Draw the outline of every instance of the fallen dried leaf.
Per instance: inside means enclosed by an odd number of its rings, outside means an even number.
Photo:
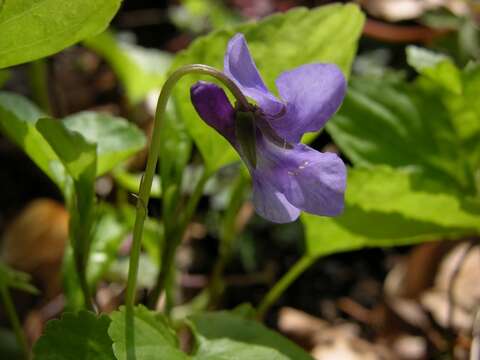
[[[6,229],[2,241],[1,259],[6,263],[14,268],[31,274],[39,282],[46,299],[51,298],[60,292],[60,270],[64,252],[68,237],[68,226],[69,216],[62,204],[50,199],[39,199],[30,203],[15,219]]]

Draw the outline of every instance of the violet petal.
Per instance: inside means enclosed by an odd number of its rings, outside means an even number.
[[[255,100],[265,113],[276,114],[280,112],[284,105],[276,99],[274,95],[269,92],[260,75],[250,54],[244,35],[239,33],[237,34],[229,41],[224,60],[224,73],[237,84],[245,95]]]
[[[346,168],[342,160],[335,153],[322,153],[302,144],[298,144],[292,149],[283,149],[262,138],[257,144],[257,168],[251,172],[253,178],[264,183],[269,183],[279,192],[283,194],[288,202],[295,207],[310,213],[326,216],[337,216],[343,211],[346,182]]]
[[[282,118],[270,121],[271,126],[277,131],[280,136],[290,142],[298,143],[304,133],[319,131],[325,124],[330,117],[336,112],[343,100],[346,90],[346,81],[341,71],[336,65],[330,64],[308,64],[283,73],[277,78],[276,83],[280,96],[287,104],[287,113]]]
[[[253,177],[253,200],[256,212],[264,218],[275,223],[286,223],[295,221],[300,216],[300,210],[292,205],[286,200],[285,196],[273,187],[272,184],[260,177]]]
[[[192,86],[190,90],[191,100],[195,109],[202,119],[209,125],[217,130],[222,135],[233,144],[235,140],[234,116],[235,112],[223,89],[216,85],[208,82],[199,81]]]

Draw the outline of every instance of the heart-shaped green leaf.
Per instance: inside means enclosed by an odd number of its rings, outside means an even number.
[[[143,133],[134,125],[122,118],[103,113],[88,111],[84,111],[64,118],[63,122],[66,128],[80,134],[89,142],[93,144],[97,144],[97,157],[98,161],[96,173],[96,176],[100,176],[107,172],[123,161],[143,148],[146,144],[146,139]]]

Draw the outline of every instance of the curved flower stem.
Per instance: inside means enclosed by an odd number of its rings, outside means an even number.
[[[257,312],[257,318],[261,320],[265,315],[270,308],[279,298],[290,285],[307,269],[315,262],[316,258],[306,255],[305,255],[300,258],[278,282],[270,290],[263,299],[258,307]]]
[[[132,247],[131,251],[126,296],[126,304],[127,308],[133,309],[135,301],[135,296],[142,236],[144,223],[147,213],[147,208],[153,179],[157,162],[159,157],[161,144],[160,139],[162,123],[162,119],[165,113],[167,103],[173,88],[178,80],[188,74],[202,74],[211,76],[222,82],[232,93],[235,97],[240,107],[244,109],[248,109],[249,105],[247,100],[235,83],[220,71],[207,65],[196,64],[181,67],[172,73],[165,83],[161,91],[157,104],[153,133],[147,161],[146,169],[140,185],[136,211],[136,216],[133,233]]]
[[[23,332],[21,324],[11,297],[10,292],[7,286],[1,283],[0,288],[1,298],[4,305],[5,311],[9,319],[15,334],[16,339],[19,346],[22,350],[24,354],[24,358],[27,360],[31,357],[30,356],[27,341]]]

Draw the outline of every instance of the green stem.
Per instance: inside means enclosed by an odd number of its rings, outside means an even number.
[[[5,285],[1,285],[0,289],[2,300],[4,304],[5,310],[13,329],[19,346],[22,350],[24,354],[25,360],[30,358],[28,344],[23,332],[21,324],[11,297],[9,289]]]
[[[77,274],[80,287],[84,300],[84,304],[86,309],[91,311],[95,310],[94,303],[93,305],[93,300],[87,278],[86,269],[86,259],[82,256],[76,257],[74,259],[76,272]]]
[[[34,99],[41,108],[48,114],[52,114],[52,109],[49,96],[48,77],[48,67],[47,63],[45,59],[40,59],[32,62],[29,66],[29,71],[28,71],[31,90],[32,90],[32,95]]]
[[[204,189],[205,185],[208,180],[212,175],[211,171],[205,170],[197,183],[193,192],[187,204],[186,208],[182,214],[183,215],[180,220],[181,229],[185,230],[187,226],[195,212],[199,201],[203,194]]]
[[[258,307],[257,312],[257,318],[262,319],[270,308],[293,282],[308,268],[315,262],[315,258],[305,255],[304,254],[294,265],[270,290],[263,299]]]
[[[157,104],[154,126],[151,144],[149,151],[145,173],[140,184],[135,221],[129,267],[126,296],[126,307],[133,308],[135,301],[136,286],[144,223],[147,213],[147,208],[153,179],[160,152],[161,142],[160,143],[161,134],[162,120],[166,110],[166,106],[171,93],[177,81],[187,74],[195,73],[209,75],[219,80],[230,90],[237,100],[240,108],[248,109],[249,105],[247,100],[234,82],[221,72],[209,66],[198,64],[194,64],[181,67],[171,74],[165,83],[161,91]]]
[[[74,195],[68,203],[70,215],[72,214],[69,227],[70,236],[72,243],[74,267],[76,272],[79,284],[84,300],[84,307],[92,312],[95,308],[90,286],[87,279],[87,265],[88,265],[93,229],[95,221],[95,195],[93,187],[89,189],[91,193],[87,194],[80,188],[81,184],[75,181],[74,188]]]

